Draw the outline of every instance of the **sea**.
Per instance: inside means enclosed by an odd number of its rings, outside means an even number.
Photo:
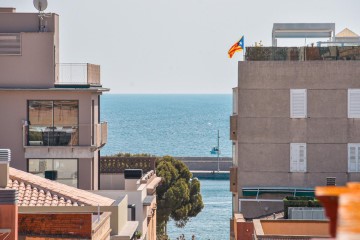
[[[211,148],[217,145],[217,135],[219,130],[220,142],[220,157],[231,157],[231,142],[229,138],[229,118],[232,108],[232,96],[228,94],[209,94],[205,95],[185,94],[158,95],[154,94],[104,94],[101,98],[101,121],[108,121],[108,142],[101,151],[102,156],[115,154],[120,152],[135,153],[146,153],[158,156],[170,155],[172,156],[209,157]],[[186,239],[191,239],[194,234],[196,240],[202,239],[207,240],[216,240],[229,239],[229,220],[231,216],[231,197],[228,180],[210,180],[200,179],[204,208],[196,217],[191,219],[184,228],[177,228],[173,222],[169,222],[167,231],[170,238],[175,240],[184,234]]]

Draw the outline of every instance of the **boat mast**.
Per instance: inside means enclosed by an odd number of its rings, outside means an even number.
[[[218,131],[217,134],[218,132],[217,139],[217,155],[218,167],[218,171],[217,169],[218,173],[220,171],[219,164],[219,157],[220,153],[219,142],[220,137],[219,134],[219,129]]]

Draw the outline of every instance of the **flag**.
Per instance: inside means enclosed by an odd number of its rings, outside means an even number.
[[[228,52],[229,59],[230,58],[232,58],[235,53],[235,52],[242,51],[244,48],[244,36],[242,36],[240,40],[233,45]]]

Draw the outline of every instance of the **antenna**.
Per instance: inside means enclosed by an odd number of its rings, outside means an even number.
[[[39,18],[40,22],[39,31],[42,32],[46,32],[46,20],[44,24],[44,19],[45,17],[49,17],[49,14],[44,13],[44,11],[47,7],[48,3],[47,4],[47,0],[33,0],[33,4],[35,8],[39,11]]]
[[[47,1],[48,0],[33,0],[34,7],[40,12],[42,12],[46,9],[48,4]]]

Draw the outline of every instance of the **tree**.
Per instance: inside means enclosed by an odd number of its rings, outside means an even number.
[[[160,235],[166,235],[166,226],[170,218],[174,220],[176,226],[181,228],[185,226],[189,219],[196,216],[202,210],[204,206],[202,201],[202,197],[200,193],[200,181],[196,178],[192,179],[192,175],[186,165],[182,162],[170,156],[165,156],[162,158],[157,159],[156,166],[156,175],[163,178],[162,184],[157,187],[157,233]]]

